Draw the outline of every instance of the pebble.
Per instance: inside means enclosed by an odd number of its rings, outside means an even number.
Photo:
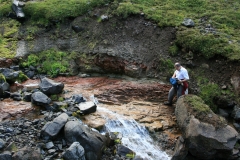
[[[49,142],[47,143],[46,144],[46,148],[49,149],[53,148],[54,146],[53,142]]]

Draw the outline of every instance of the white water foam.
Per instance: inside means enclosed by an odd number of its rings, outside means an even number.
[[[107,117],[103,117],[107,119],[107,123],[105,125],[105,132],[118,132],[122,134],[122,144],[135,152],[137,156],[139,156],[145,160],[170,160],[171,158],[166,152],[162,151],[159,147],[154,144],[154,141],[149,134],[149,133],[145,127],[137,123],[134,119],[130,119],[130,120],[123,116],[113,112],[105,108],[101,107],[97,105],[98,110],[109,113],[109,114],[114,115],[115,119],[110,119]],[[95,104],[99,104],[98,103],[97,99],[92,96],[90,98]]]

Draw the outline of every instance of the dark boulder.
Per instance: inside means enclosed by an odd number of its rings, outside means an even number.
[[[0,98],[6,98],[10,97],[10,91],[9,93],[10,89],[10,85],[6,82],[4,82],[0,84]]]
[[[19,71],[15,71],[11,69],[7,68],[0,68],[0,71],[5,77],[8,82],[13,83],[18,79],[20,71],[19,73]]]
[[[42,135],[43,139],[47,139],[46,140],[57,138],[56,137],[61,130],[64,126],[66,123],[68,119],[68,115],[65,113],[63,113],[57,117],[51,122],[46,123],[42,129],[41,132],[41,137]]]
[[[47,78],[43,78],[42,80],[41,78],[41,83],[39,85],[40,89],[44,94],[49,95],[54,95],[62,93],[64,86],[64,84],[62,83],[56,82],[52,80]]]
[[[21,101],[22,99],[22,95],[20,93],[16,92],[10,94],[10,98],[11,98],[16,101]]]
[[[85,98],[80,94],[76,95],[73,95],[70,99],[69,101],[74,104],[78,104],[82,102],[86,102]]]
[[[101,158],[102,152],[105,147],[106,147],[107,139],[106,137],[97,132],[93,131],[89,128],[85,126],[78,121],[69,121],[65,126],[64,131],[65,135],[65,139],[66,139],[68,144],[72,144],[74,142],[79,142],[83,147],[85,151],[85,158],[88,160],[96,160]]]
[[[32,93],[28,92],[24,92],[23,95],[23,100],[27,102],[31,102]]]
[[[84,102],[77,105],[80,110],[81,113],[84,114],[89,114],[95,112],[96,112],[96,108],[97,108],[96,104],[94,102],[88,101],[90,102]]]
[[[38,106],[42,106],[44,107],[49,106],[50,102],[51,104],[51,99],[48,97],[43,93],[38,91],[38,92],[33,93],[31,98],[31,102],[36,105]]]
[[[65,152],[63,155],[63,159],[66,160],[85,160],[84,152],[84,148],[81,146],[79,142],[74,142]]]
[[[11,152],[7,151],[6,151],[0,154],[0,160],[12,160],[12,157]]]
[[[117,146],[117,154],[124,157],[131,159],[133,159],[135,157],[136,153],[132,151],[132,150],[127,147],[120,144],[120,145]]]
[[[232,118],[237,121],[240,121],[240,107],[237,105],[236,104],[231,115]]]
[[[81,27],[76,25],[74,25],[73,24],[72,29],[77,33],[84,31],[84,28]]]
[[[235,129],[228,125],[224,118],[217,115],[206,105],[202,99],[196,96],[192,95],[187,95],[179,98],[176,105],[175,112],[176,117],[178,125],[182,132],[183,137],[185,142],[186,148],[188,148],[188,153],[193,156],[197,159],[229,159],[232,155],[235,145],[237,141],[237,137],[238,133]],[[175,153],[178,153],[177,150],[181,150],[175,146]]]
[[[27,77],[31,79],[34,77],[35,73],[35,71],[27,71],[26,74]]]

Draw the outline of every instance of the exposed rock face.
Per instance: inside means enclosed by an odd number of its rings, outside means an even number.
[[[212,159],[217,158],[222,159],[227,159],[232,156],[232,152],[237,141],[237,136],[238,134],[235,129],[234,129],[225,123],[224,120],[212,112],[208,106],[204,104],[202,100],[198,96],[189,95],[188,96],[184,96],[178,99],[176,106],[175,113],[178,124],[183,133],[184,143],[187,148],[189,153],[195,157],[201,159]],[[175,150],[175,155],[180,152],[178,147]],[[180,156],[183,158],[177,157],[179,159],[185,158],[184,156]],[[182,148],[186,149],[185,147]]]
[[[85,160],[84,153],[84,149],[80,144],[79,142],[74,142],[66,151],[63,155],[64,160]]]
[[[63,91],[64,85],[63,83],[59,83],[47,78],[43,78],[42,80],[41,78],[41,83],[39,85],[40,89],[44,94],[48,95],[52,95],[59,94]]]
[[[46,123],[42,129],[41,131],[41,135],[43,138],[49,140],[47,139],[52,139],[56,137],[60,131],[64,126],[66,123],[68,119],[68,115],[65,113],[63,113],[60,115],[51,122]]]
[[[65,126],[64,130],[66,141],[70,144],[74,142],[80,142],[80,143],[83,147],[85,151],[85,158],[88,160],[96,160],[100,158],[103,150],[106,145],[106,137],[105,137],[98,133],[91,130],[87,127],[82,124],[78,121],[69,121]]]
[[[50,102],[51,104],[51,99],[46,96],[46,95],[41,92],[36,92],[32,94],[31,102],[36,105],[38,106],[42,106],[45,107],[49,106]]]
[[[234,88],[236,93],[239,95],[240,95],[240,75],[236,75],[231,78],[231,82]]]

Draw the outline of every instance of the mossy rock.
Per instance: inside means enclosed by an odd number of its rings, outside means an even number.
[[[0,83],[2,83],[6,82],[6,80],[5,76],[1,73],[0,74]]]

